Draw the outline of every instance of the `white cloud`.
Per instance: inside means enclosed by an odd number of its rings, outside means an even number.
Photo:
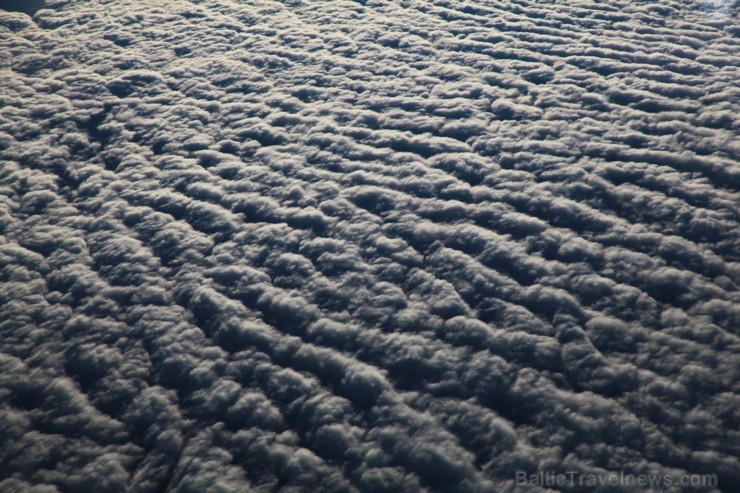
[[[392,2],[212,1],[142,2],[49,0],[33,17],[0,9],[0,89],[0,443],[0,491],[48,493],[87,489],[106,491],[516,492],[516,470],[648,473],[719,473],[723,492],[738,480],[738,283],[738,127],[736,9],[730,2],[558,2],[534,5],[453,0]]]

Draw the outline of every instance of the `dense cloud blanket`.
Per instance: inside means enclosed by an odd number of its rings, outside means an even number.
[[[546,491],[547,484],[517,481],[517,472],[576,471],[582,474],[718,475],[719,483],[702,491],[733,491],[740,480],[740,233],[737,214],[740,201],[740,31],[736,2],[660,1],[400,0],[333,1],[189,0],[50,0],[34,14],[0,11],[0,490],[4,493],[471,492]],[[594,491],[594,486],[565,485],[563,491]]]

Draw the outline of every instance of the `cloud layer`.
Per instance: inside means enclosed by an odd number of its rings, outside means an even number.
[[[740,481],[740,230],[738,226],[740,169],[740,31],[732,2],[705,2],[353,1],[178,1],[165,2],[51,0],[33,16],[0,10],[0,413],[0,492],[475,492],[546,491],[515,484],[515,471],[567,470],[661,474],[717,473],[724,492]]]

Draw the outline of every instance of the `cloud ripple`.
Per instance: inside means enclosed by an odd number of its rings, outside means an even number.
[[[1,492],[464,492],[545,491],[515,484],[515,472],[543,470],[661,474],[718,473],[722,492],[740,481],[740,368],[739,89],[737,8],[729,2],[536,2],[523,1],[180,1],[163,2],[49,0],[34,16],[0,11],[0,182],[0,488]]]

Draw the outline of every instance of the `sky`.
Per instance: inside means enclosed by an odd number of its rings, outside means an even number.
[[[32,14],[44,7],[44,0],[0,0],[0,10],[16,12],[22,12],[28,14]]]
[[[543,485],[540,472],[667,477],[675,482],[638,491],[732,492],[740,480],[740,66],[738,2],[677,1],[377,0],[352,1],[174,0],[48,0],[30,16],[0,1],[0,493],[128,492],[453,493],[636,491],[633,486]],[[676,484],[688,475],[715,475],[719,483],[695,487]]]

